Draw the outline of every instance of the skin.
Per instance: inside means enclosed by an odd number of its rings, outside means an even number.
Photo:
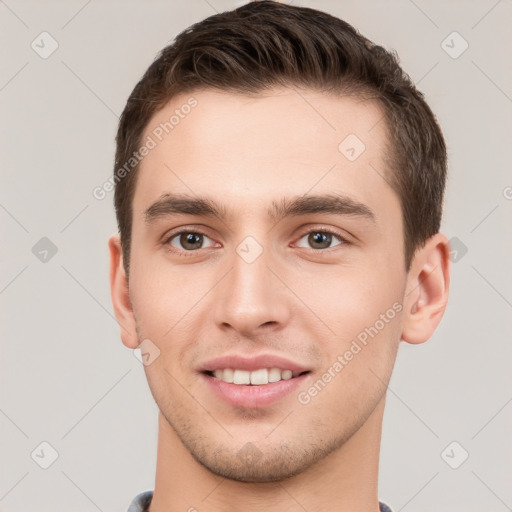
[[[150,512],[187,510],[238,511],[241,503],[246,511],[378,511],[377,482],[380,440],[386,390],[400,342],[423,343],[433,334],[444,312],[448,296],[450,267],[447,238],[438,232],[416,253],[409,273],[405,270],[400,200],[385,180],[384,153],[388,135],[377,104],[308,90],[282,89],[251,96],[205,90],[177,96],[149,122],[145,137],[193,95],[199,103],[142,161],[133,204],[133,224],[129,281],[124,271],[119,235],[110,238],[112,300],[124,345],[133,349],[147,338],[160,349],[160,356],[144,368],[152,394],[160,410],[156,482]],[[197,370],[199,364],[225,354],[251,355],[266,353],[283,356],[311,370],[298,389],[271,405],[260,409],[232,407],[212,393]],[[267,215],[272,203],[307,195],[343,194],[369,207],[374,215],[374,222],[363,216],[314,213],[275,220]],[[160,217],[147,224],[144,212],[166,192],[209,198],[226,207],[226,218],[180,214]],[[298,401],[298,393],[309,389],[351,345],[361,331],[374,324],[395,303],[401,309],[306,406]],[[367,147],[352,163],[337,148],[349,134],[355,134]],[[235,250],[248,235],[254,238],[264,250],[254,262],[248,264]],[[205,234],[202,248],[186,250],[175,233],[192,229]],[[324,247],[307,235],[333,229],[337,234]],[[243,457],[249,445],[256,452],[250,462]]]

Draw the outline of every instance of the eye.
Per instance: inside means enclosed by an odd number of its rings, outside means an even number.
[[[181,250],[192,251],[196,249],[211,247],[214,245],[214,242],[208,237],[205,234],[193,231],[181,231],[183,232],[176,233],[167,239],[166,243],[177,249]],[[206,240],[206,245],[204,245]]]
[[[300,238],[298,242],[298,247],[307,247],[318,250],[331,248],[340,245],[345,242],[345,239],[338,235],[329,231],[323,230],[315,230],[309,232]],[[333,239],[339,240],[339,243],[332,245]],[[301,241],[305,240],[304,244],[305,242],[309,246],[301,245]]]

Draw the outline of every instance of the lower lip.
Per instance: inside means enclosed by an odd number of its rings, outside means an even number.
[[[228,383],[207,374],[201,374],[207,384],[215,394],[234,407],[249,408],[260,408],[268,406],[278,401],[295,390],[304,380],[310,374],[308,373],[293,378],[263,385],[239,385]]]

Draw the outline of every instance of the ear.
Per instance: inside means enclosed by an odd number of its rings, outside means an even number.
[[[449,255],[449,241],[444,235],[438,233],[427,240],[424,246],[415,253],[408,275],[406,293],[404,300],[404,319],[402,335],[402,340],[414,344],[423,343],[431,337],[438,325],[445,311],[448,299],[451,267]]]
[[[124,269],[121,244],[119,234],[111,235],[109,240],[110,262],[110,281],[111,295],[115,316],[121,328],[121,338],[124,345],[129,348],[135,349],[139,345],[135,319],[129,294],[129,290],[128,279]]]

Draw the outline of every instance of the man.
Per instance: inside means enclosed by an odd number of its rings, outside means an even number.
[[[448,240],[439,231],[446,174],[446,146],[433,114],[392,54],[368,41],[343,21],[315,10],[262,1],[211,17],[183,32],[151,65],[130,96],[119,124],[114,180],[119,233],[110,239],[112,300],[125,346],[141,349],[149,386],[160,411],[155,490],[138,494],[129,511],[351,511],[372,512],[389,510],[377,497],[378,460],[385,396],[400,340],[413,344],[425,342],[438,326],[447,304],[450,270]]]

